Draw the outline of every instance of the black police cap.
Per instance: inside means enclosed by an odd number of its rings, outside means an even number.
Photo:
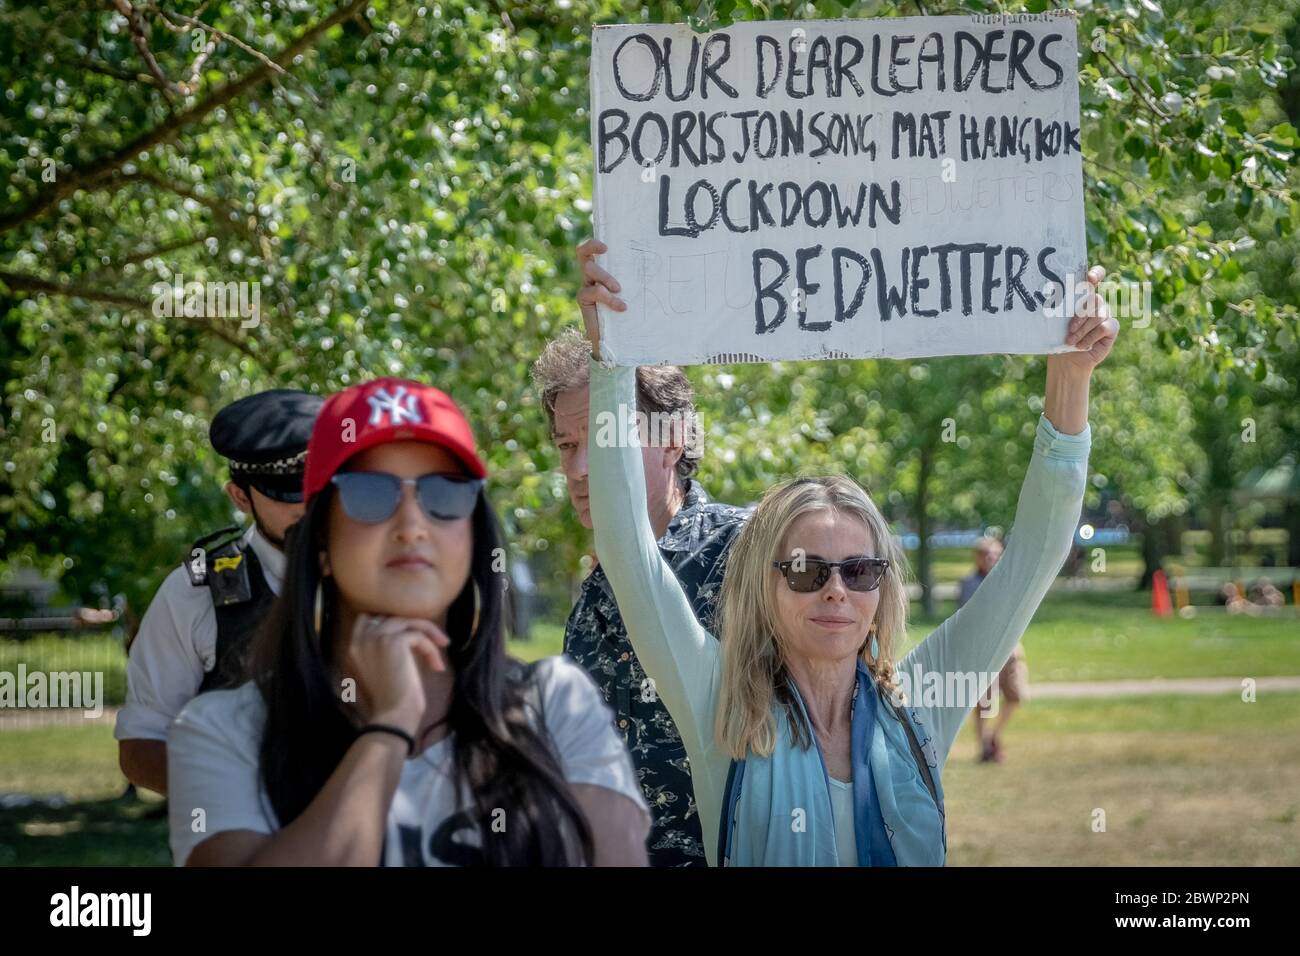
[[[218,412],[211,423],[210,440],[213,448],[230,462],[232,475],[301,475],[307,447],[315,420],[324,401],[322,397],[292,389],[273,389],[239,399]]]

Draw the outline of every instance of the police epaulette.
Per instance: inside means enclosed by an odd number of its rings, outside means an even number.
[[[207,576],[209,565],[209,556],[218,550],[227,546],[244,533],[244,529],[238,526],[231,526],[200,538],[192,544],[188,558],[183,565],[193,586],[204,586],[208,583]],[[213,542],[230,537],[230,540],[221,540],[214,547]]]

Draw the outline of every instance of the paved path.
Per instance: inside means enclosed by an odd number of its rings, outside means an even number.
[[[1030,699],[1069,699],[1138,696],[1239,694],[1243,688],[1242,678],[1227,677],[1223,678],[1191,678],[1119,680],[1076,682],[1030,682]],[[99,718],[87,718],[81,711],[65,709],[28,710],[0,709],[0,732],[41,726],[104,722],[113,723],[119,708],[107,706]],[[1279,691],[1300,691],[1300,676],[1254,677],[1256,692]]]
[[[88,723],[108,723],[111,727],[120,708],[113,706],[106,706],[99,717],[87,717],[84,711],[76,708],[54,708],[34,709],[0,708],[0,733],[13,730],[52,725],[70,725]]]
[[[1163,695],[1210,695],[1242,692],[1244,678],[1193,678],[1122,680],[1077,682],[1030,682],[1030,698],[1082,698]],[[1255,677],[1255,690],[1259,693],[1267,691],[1300,691],[1300,676]]]

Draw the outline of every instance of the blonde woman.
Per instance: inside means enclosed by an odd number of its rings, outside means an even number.
[[[1009,657],[1068,553],[1080,512],[1090,444],[1087,410],[1091,373],[1112,349],[1119,328],[1092,288],[1069,325],[1066,342],[1077,350],[1048,357],[1045,402],[1006,553],[971,600],[897,663],[907,617],[902,557],[877,506],[859,485],[845,477],[802,479],[771,488],[732,545],[721,596],[720,643],[701,628],[658,549],[646,514],[642,451],[624,441],[592,441],[589,451],[590,501],[597,555],[608,576],[635,651],[680,730],[688,757],[711,865],[942,865],[947,852],[940,773],[963,719]],[[597,436],[635,407],[635,369],[601,365],[596,306],[623,312],[619,283],[594,260],[607,248],[593,239],[577,248],[585,283],[578,296],[592,350],[589,434]],[[1105,275],[1097,266],[1087,276],[1094,287]],[[896,706],[904,690],[911,706]]]

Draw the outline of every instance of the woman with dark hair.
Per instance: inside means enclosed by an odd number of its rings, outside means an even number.
[[[439,390],[410,381],[383,378],[336,393],[322,408],[308,448],[304,517],[289,532],[285,580],[279,600],[253,647],[249,682],[236,689],[207,693],[187,706],[173,724],[169,740],[170,838],[178,865],[644,865],[649,817],[624,745],[596,688],[581,669],[557,656],[526,667],[506,655],[503,626],[504,543],[482,486],[485,476],[468,424],[452,401]]]

